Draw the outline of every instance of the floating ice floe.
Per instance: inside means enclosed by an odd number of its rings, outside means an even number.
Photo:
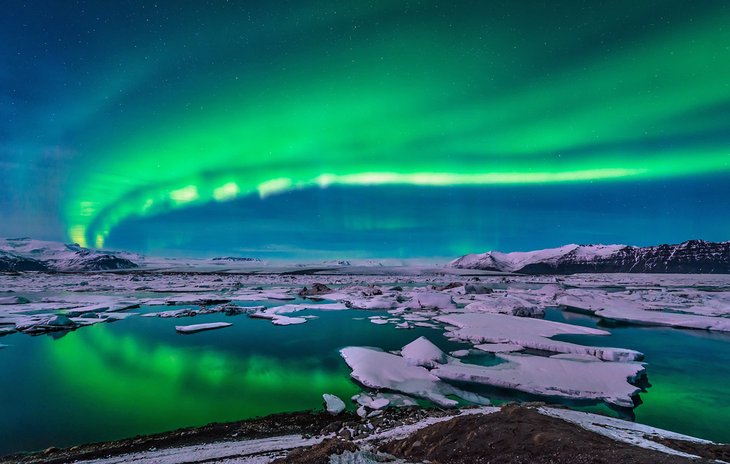
[[[500,353],[521,351],[524,350],[524,347],[515,344],[505,343],[492,343],[488,344],[478,344],[473,347],[483,352],[492,353]]]
[[[156,304],[177,305],[186,305],[209,306],[228,303],[232,300],[229,298],[223,298],[218,294],[203,294],[198,293],[190,295],[178,295],[160,300],[151,300],[146,303],[150,305]]]
[[[544,314],[544,309],[522,298],[507,294],[491,295],[490,296],[467,304],[464,308],[464,312],[490,313],[503,314],[526,317],[542,317]]]
[[[398,304],[397,300],[392,295],[381,295],[373,297],[355,297],[347,295],[337,294],[339,295],[324,295],[329,299],[335,299],[342,302],[350,308],[355,309],[370,310],[389,309],[396,308]]]
[[[325,304],[289,304],[268,308],[262,307],[258,307],[256,311],[249,313],[249,317],[263,319],[271,320],[274,325],[284,326],[301,324],[306,323],[308,319],[314,316],[295,317],[285,315],[307,310],[317,310],[334,311],[345,310],[348,308],[340,303],[327,303]]]
[[[366,387],[377,389],[387,389],[420,398],[426,399],[442,407],[454,407],[459,403],[446,395],[454,395],[475,403],[488,404],[488,400],[478,395],[466,392],[447,384],[432,374],[424,367],[411,365],[404,357],[384,352],[377,348],[357,347],[348,347],[340,350],[341,355],[352,370],[351,377]]]
[[[46,332],[72,330],[78,327],[80,325],[64,315],[40,315],[36,316],[29,316],[16,322],[15,327],[17,331],[28,333],[41,333]]]
[[[400,407],[417,406],[418,403],[412,398],[405,395],[394,393],[377,393],[373,394],[362,392],[352,397],[352,398],[358,405],[367,407],[373,409],[383,409],[387,407]]]
[[[348,310],[347,306],[341,303],[324,303],[320,304],[288,304],[272,307],[267,309],[266,312],[278,314],[288,314],[308,310],[333,311]]]
[[[281,326],[296,325],[306,323],[308,319],[304,317],[292,317],[280,315],[274,315],[274,318],[272,320],[272,324]]]
[[[274,325],[284,326],[302,324],[306,323],[308,319],[304,317],[292,317],[279,314],[273,313],[266,311],[258,311],[253,313],[249,314],[249,317],[254,318],[271,320]]]
[[[617,321],[641,325],[662,326],[730,332],[730,318],[694,314],[690,311],[698,312],[702,307],[689,302],[684,306],[675,302],[666,301],[656,298],[649,300],[643,299],[633,295],[620,293],[614,294],[599,291],[571,290],[565,295],[558,298],[556,303],[567,309],[576,309],[589,312],[599,317]],[[730,301],[724,309],[714,306],[712,312],[706,312],[720,316],[726,316],[730,310]],[[673,295],[667,294],[665,299],[670,299]],[[670,312],[662,309],[670,309]]]
[[[331,414],[335,415],[340,413],[346,409],[346,405],[340,398],[335,395],[325,393],[323,395],[323,399],[325,403],[326,410]]]
[[[414,326],[426,328],[430,328],[434,329],[439,328],[439,326],[428,322],[416,322],[412,324],[414,325]]]
[[[388,324],[388,320],[379,316],[374,316],[368,318],[370,322],[374,324],[381,325]]]
[[[637,351],[627,349],[603,347],[594,347],[553,340],[550,338],[559,335],[575,334],[586,335],[610,335],[610,333],[602,330],[550,321],[495,314],[467,313],[446,315],[434,317],[439,321],[456,327],[458,329],[444,333],[446,336],[476,344],[491,343],[508,343],[527,348],[557,353],[588,354],[607,361],[633,361],[643,359],[643,354]]]
[[[246,313],[261,311],[267,308],[264,306],[254,306],[248,307],[235,305],[230,303],[211,307],[202,307],[198,309],[188,308],[143,314],[144,317],[174,318],[191,317],[208,314],[223,313],[230,316]]]
[[[451,357],[457,357],[457,358],[469,356],[471,353],[471,351],[467,349],[462,349],[464,350],[456,350],[449,353]]]
[[[27,304],[31,301],[23,297],[19,296],[12,296],[10,297],[4,297],[0,298],[0,305],[16,305]]]
[[[190,334],[203,331],[217,329],[231,326],[233,323],[221,322],[217,322],[213,323],[209,323],[197,324],[181,326],[176,326],[175,328],[177,332],[186,334]]]
[[[431,309],[444,311],[455,310],[456,306],[453,301],[451,295],[447,293],[425,291],[423,292],[410,292],[407,294],[411,297],[410,301],[406,302],[403,307],[409,309]]]
[[[16,332],[15,326],[0,326],[0,336],[5,335]]]
[[[474,383],[517,390],[522,392],[545,396],[552,396],[578,400],[598,400],[624,407],[634,407],[633,397],[640,392],[639,388],[628,382],[638,380],[645,370],[641,363],[629,362],[604,362],[593,358],[593,362],[586,358],[579,360],[562,358],[500,353],[495,356],[507,362],[493,366],[484,366],[468,364],[453,359],[447,364],[438,366],[430,372],[443,380]]]
[[[281,301],[287,301],[294,300],[297,298],[290,294],[285,290],[254,291],[247,290],[237,292],[232,295],[232,299],[236,301],[264,301],[268,300]]]

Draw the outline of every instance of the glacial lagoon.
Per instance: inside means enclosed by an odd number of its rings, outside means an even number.
[[[296,316],[316,316],[305,324],[280,327],[262,319],[214,314],[185,318],[132,317],[109,324],[98,324],[67,333],[33,336],[17,333],[0,338],[8,346],[0,351],[0,394],[3,418],[0,422],[0,454],[113,439],[217,422],[232,421],[281,412],[322,409],[322,393],[338,394],[354,410],[349,398],[363,389],[350,379],[350,370],[341,357],[338,349],[347,346],[376,346],[387,351],[396,350],[423,335],[446,352],[468,348],[468,344],[451,341],[444,337],[442,329],[419,327],[400,331],[391,324],[375,325],[367,319],[388,312],[355,310],[329,311],[306,310]],[[584,344],[636,349],[644,353],[650,385],[633,413],[638,422],[721,442],[730,442],[730,402],[727,397],[730,374],[730,336],[699,331],[652,327],[602,326],[611,332],[611,337],[564,336],[557,339]],[[598,318],[547,308],[546,319],[596,328]],[[189,335],[177,334],[175,325],[220,321],[233,322],[232,327]],[[547,400],[502,389],[481,389],[471,385],[474,391],[484,392],[495,404],[516,400]],[[629,411],[615,411],[602,404],[569,404],[574,407],[625,417]],[[495,359],[485,355],[468,357],[469,362],[491,364]],[[159,311],[159,307],[143,307],[132,312]]]

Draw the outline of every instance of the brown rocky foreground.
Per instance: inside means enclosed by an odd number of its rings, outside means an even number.
[[[310,447],[293,449],[270,455],[270,462],[298,464],[329,464],[332,455],[365,451],[379,462],[428,462],[434,464],[589,463],[593,464],[644,463],[696,463],[730,461],[730,446],[643,436],[655,442],[675,450],[698,456],[691,458],[655,451],[612,439],[558,418],[545,415],[530,407],[509,405],[494,413],[452,416],[455,412],[409,408],[387,411],[381,416],[365,420],[348,413],[332,416],[325,413],[303,413],[281,414],[245,421],[178,430],[166,433],[109,442],[77,446],[67,449],[49,449],[43,452],[10,456],[0,459],[0,463],[56,463],[79,462],[92,459],[118,457],[118,462],[155,462],[154,450],[173,449],[192,445],[211,446],[217,443],[296,434],[308,437],[325,436],[332,437]],[[441,420],[397,439],[377,439],[378,432],[398,429],[435,418]],[[180,460],[167,462],[224,462],[217,459],[185,459],[182,455]],[[147,452],[146,460],[125,459],[124,454]],[[229,456],[225,462],[235,462],[236,456]]]

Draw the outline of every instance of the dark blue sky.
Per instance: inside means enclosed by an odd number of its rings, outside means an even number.
[[[622,243],[642,245],[695,239],[730,240],[730,6],[726,1],[667,1],[463,2],[347,2],[160,2],[13,0],[3,3],[0,30],[0,236],[26,236],[157,254],[202,255],[240,254],[272,258],[301,259],[324,257],[448,257],[491,249],[507,251],[557,246],[567,243]]]

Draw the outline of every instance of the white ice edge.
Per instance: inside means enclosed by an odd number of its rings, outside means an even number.
[[[277,437],[253,440],[229,441],[131,453],[108,458],[79,461],[88,464],[177,464],[200,461],[252,463],[267,463],[279,456],[272,453],[316,445],[332,435],[310,438],[305,438],[299,435],[288,435]],[[711,444],[712,442],[644,425],[604,416],[571,410],[546,407],[540,407],[535,410],[544,415],[561,419],[616,441],[667,454],[691,458],[696,456],[678,451],[645,438],[644,435],[692,442],[700,444]],[[357,444],[363,445],[386,442],[402,439],[428,426],[465,416],[498,412],[501,408],[487,406],[461,410],[458,414],[439,417],[429,417],[413,423],[376,433],[353,441]]]
[[[475,408],[471,408],[460,410],[458,414],[444,416],[442,417],[429,417],[414,423],[405,425],[373,434],[363,438],[353,441],[356,443],[366,443],[378,441],[389,441],[403,439],[417,431],[434,424],[447,421],[458,417],[470,415],[483,414],[489,414],[497,412],[502,408],[499,407],[485,406]]]
[[[176,464],[204,461],[211,461],[229,459],[236,459],[236,462],[246,462],[239,459],[246,457],[252,458],[258,455],[316,445],[330,436],[305,438],[300,435],[287,435],[283,436],[252,440],[227,441],[156,450],[125,454],[113,457],[83,461],[76,461],[91,464]],[[268,462],[274,458],[269,456],[268,460],[261,460],[257,462]]]
[[[571,410],[545,407],[538,407],[538,411],[545,415],[561,419],[579,426],[585,429],[618,441],[660,452],[690,458],[697,458],[697,456],[679,451],[643,437],[646,435],[674,440],[686,441],[701,444],[712,444],[711,441],[701,439],[661,429],[637,423],[595,414]]]

